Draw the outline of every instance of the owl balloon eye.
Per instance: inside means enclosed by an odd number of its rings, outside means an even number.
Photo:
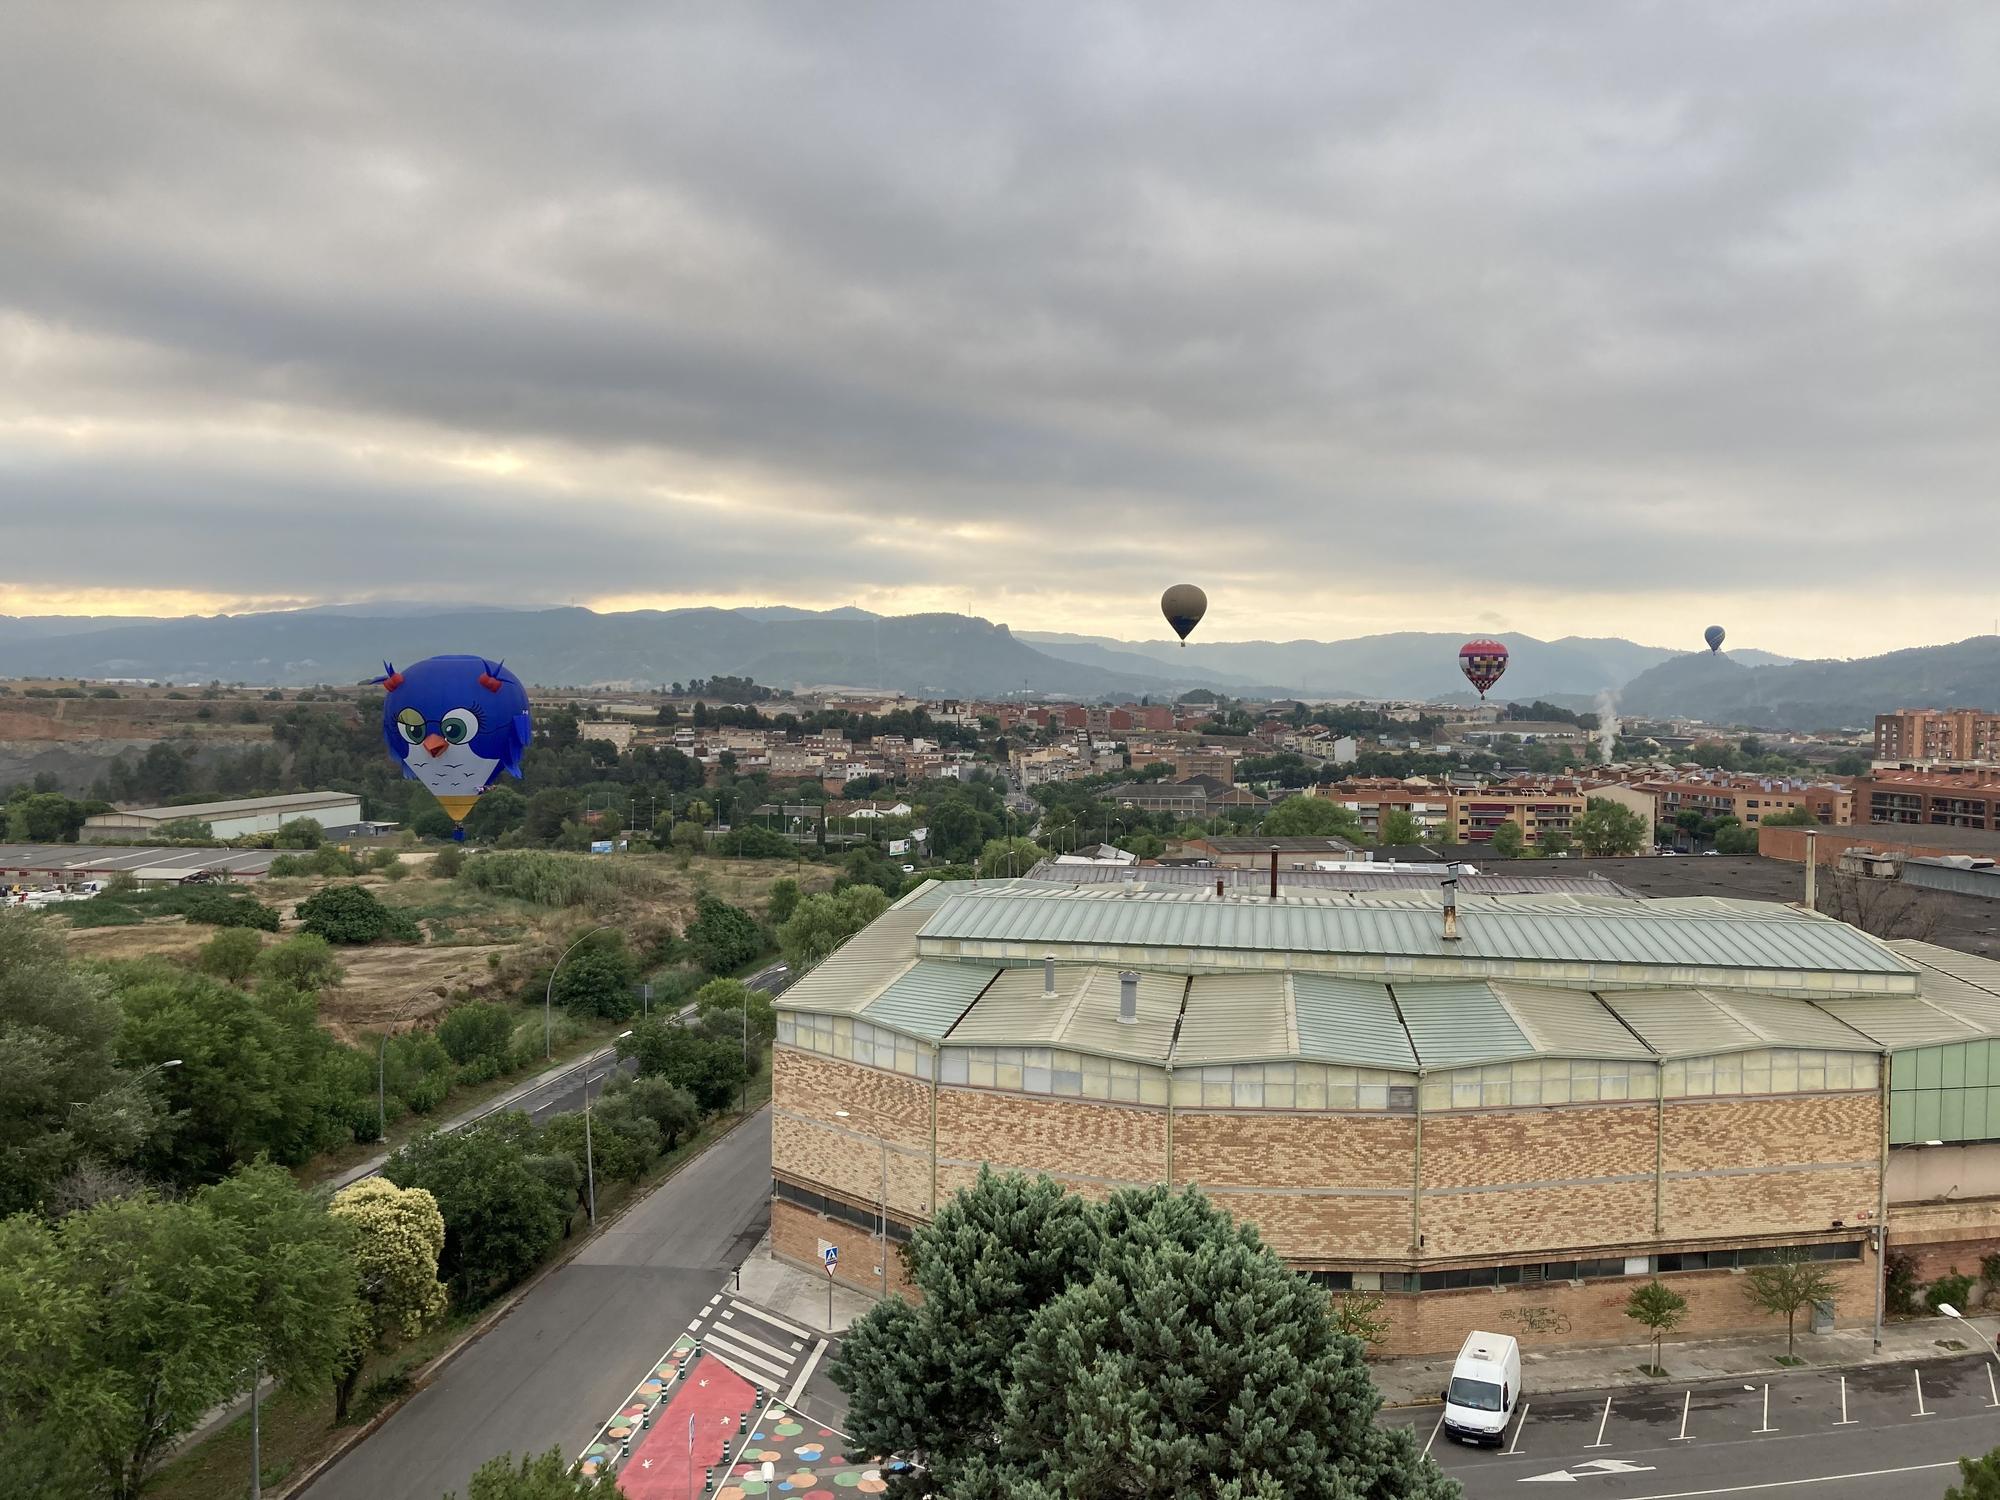
[[[414,744],[425,738],[426,726],[422,715],[416,709],[405,709],[397,717],[397,727],[408,742]]]
[[[451,744],[462,744],[469,740],[477,733],[478,723],[476,716],[468,709],[458,708],[446,714],[440,723],[439,732]]]

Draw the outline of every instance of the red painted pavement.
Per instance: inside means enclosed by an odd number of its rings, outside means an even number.
[[[617,1482],[628,1500],[695,1500],[703,1494],[704,1470],[711,1466],[723,1471],[726,1451],[738,1441],[740,1419],[747,1414],[754,1400],[753,1386],[710,1355],[699,1356],[630,1458],[616,1469]],[[694,1417],[694,1455],[690,1480],[688,1450],[690,1416]]]

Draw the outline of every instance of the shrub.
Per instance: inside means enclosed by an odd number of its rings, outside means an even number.
[[[1974,1278],[1954,1271],[1930,1283],[1925,1293],[1925,1305],[1934,1315],[1942,1304],[1950,1304],[1963,1313],[1969,1307],[1969,1296],[1974,1284]]]
[[[385,1060],[386,1086],[416,1114],[428,1114],[444,1101],[455,1077],[451,1059],[435,1036],[427,1033],[416,1033],[390,1039]]]
[[[383,877],[391,883],[397,883],[407,878],[409,871],[407,867],[392,857],[391,861],[384,866],[380,867]]]
[[[324,841],[324,827],[316,820],[307,816],[283,822],[275,834],[274,847],[285,849],[312,850],[319,848]]]
[[[276,909],[258,902],[247,895],[230,893],[212,888],[189,888],[180,905],[187,921],[222,927],[244,927],[276,932],[279,925],[279,914]]]
[[[1884,1298],[1886,1311],[1891,1315],[1910,1316],[1917,1312],[1917,1286],[1914,1258],[1906,1252],[1892,1252],[1887,1258],[1884,1269]]]
[[[311,873],[311,861],[303,856],[292,854],[282,854],[274,857],[268,871],[271,878],[287,878],[301,876]]]
[[[1981,1277],[1990,1287],[2000,1287],[2000,1252],[1981,1257]]]
[[[296,911],[307,933],[317,935],[332,943],[363,944],[390,937],[414,942],[418,936],[414,923],[405,915],[386,908],[372,892],[358,885],[332,885],[297,906]]]
[[[438,852],[429,862],[428,873],[435,878],[450,879],[457,877],[465,865],[465,854],[455,845],[451,845]]]
[[[267,950],[262,956],[261,965],[267,977],[292,989],[310,994],[338,985],[344,980],[344,970],[324,937],[313,933],[301,933]]]
[[[633,990],[636,970],[620,936],[611,933],[606,940],[593,940],[584,944],[563,961],[554,976],[553,991],[554,1001],[573,1016],[596,1016],[614,1020],[628,1017],[638,1006]]]
[[[749,915],[711,895],[703,894],[697,899],[697,919],[688,925],[683,935],[699,962],[713,974],[726,974],[753,962],[765,949],[765,935]]]
[[[239,984],[254,971],[261,951],[262,941],[255,929],[241,927],[231,927],[220,931],[200,949],[197,958],[197,966],[202,972],[214,975],[233,984]]]
[[[513,1019],[508,1011],[494,1004],[476,1001],[452,1008],[437,1028],[437,1038],[453,1062],[465,1066],[482,1057],[493,1059],[496,1066],[503,1066],[509,1057],[513,1035]]]
[[[349,876],[361,873],[359,862],[348,852],[333,844],[322,844],[308,856],[307,867],[311,873],[332,876]]]
[[[655,891],[661,885],[660,877],[638,865],[543,851],[520,850],[480,855],[466,861],[461,876],[476,888],[554,908],[607,905],[623,893]]]

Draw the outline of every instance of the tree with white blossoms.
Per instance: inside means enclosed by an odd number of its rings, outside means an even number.
[[[368,1353],[395,1340],[413,1338],[447,1305],[448,1293],[438,1278],[438,1264],[445,1240],[445,1223],[433,1194],[422,1188],[401,1188],[379,1176],[356,1182],[333,1197],[329,1212],[349,1228],[351,1257],[357,1269],[366,1316],[341,1368],[336,1387],[336,1421],[344,1421]]]

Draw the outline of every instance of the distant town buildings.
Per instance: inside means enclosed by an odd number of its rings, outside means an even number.
[[[1875,716],[1875,758],[1880,761],[2000,762],[2000,715],[1956,707],[1948,710],[1906,709]]]

